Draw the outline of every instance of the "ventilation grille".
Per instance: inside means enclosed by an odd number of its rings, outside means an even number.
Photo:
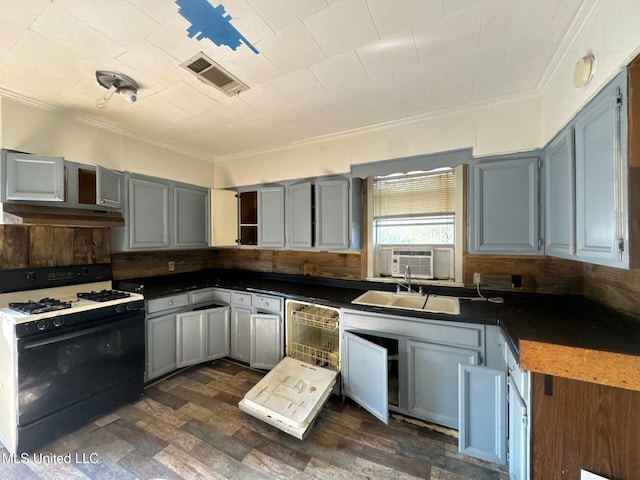
[[[202,81],[217,88],[229,96],[235,95],[249,88],[249,87],[201,52],[200,52],[181,64],[181,66],[194,74]]]

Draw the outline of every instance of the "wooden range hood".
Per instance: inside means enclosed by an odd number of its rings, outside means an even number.
[[[52,206],[38,206],[25,204],[9,203],[0,203],[1,220],[2,224],[17,224],[48,225],[92,227],[119,227],[124,226],[124,219],[121,212],[101,211],[86,209],[72,208]]]

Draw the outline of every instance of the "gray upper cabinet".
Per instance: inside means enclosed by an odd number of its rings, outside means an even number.
[[[174,182],[164,179],[128,173],[125,176],[126,191],[125,202],[125,227],[112,228],[112,244],[115,250],[208,247],[210,242],[210,192],[208,188]]]
[[[209,246],[210,229],[208,220],[210,216],[210,193],[209,189],[197,187],[181,185],[176,185],[173,189],[173,241],[172,245],[179,248],[190,247],[205,247]]]
[[[170,244],[169,235],[170,213],[170,189],[169,184],[147,178],[140,178],[132,175],[129,179],[128,217],[127,219],[129,231],[129,247],[133,249],[138,248],[168,248]]]
[[[316,247],[323,249],[349,249],[350,235],[350,224],[349,181],[345,179],[338,180],[318,180],[315,184],[315,198],[316,220],[315,228],[316,240]]]
[[[284,247],[285,243],[285,192],[284,187],[278,186],[262,188],[258,190],[257,210],[258,214],[258,246],[264,247],[275,248]]]
[[[575,254],[575,172],[573,126],[568,126],[559,133],[545,149],[543,162],[545,177],[545,254],[566,258],[573,258]]]
[[[474,253],[537,254],[542,253],[539,229],[540,218],[539,193],[539,158],[535,156],[507,158],[474,165],[470,168],[471,182],[470,209],[469,252]]]
[[[3,174],[4,179],[3,186],[3,200],[15,201],[60,202],[65,202],[65,170],[63,157],[54,157],[40,156],[7,151],[3,151]]]
[[[290,186],[288,192],[288,209],[287,213],[288,243],[291,248],[308,248],[313,246],[313,238],[312,234],[313,230],[312,206],[312,185],[309,181],[304,183],[296,184]]]
[[[628,268],[627,222],[627,72],[623,71],[594,98],[575,118],[576,206],[576,253],[577,259],[596,264]]]
[[[122,209],[124,204],[123,185],[123,173],[108,169],[100,166],[96,166],[96,204],[102,206],[117,209]]]

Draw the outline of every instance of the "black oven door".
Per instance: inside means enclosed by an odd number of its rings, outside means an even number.
[[[142,390],[142,379],[144,371],[144,312],[130,312],[55,332],[18,339],[18,425],[24,426],[63,409],[68,408],[108,389],[113,388],[136,377],[140,377],[140,394]]]

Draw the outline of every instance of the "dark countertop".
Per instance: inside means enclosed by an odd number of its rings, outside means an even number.
[[[155,298],[202,288],[215,287],[278,295],[288,298],[341,307],[407,317],[458,322],[466,322],[498,325],[502,327],[516,352],[520,352],[520,341],[524,340],[636,356],[640,356],[640,320],[623,314],[580,296],[568,295],[526,294],[482,291],[483,296],[491,298],[497,296],[504,298],[504,304],[462,299],[460,303],[461,315],[438,314],[351,304],[352,300],[367,290],[394,290],[395,284],[326,279],[289,275],[217,270],[210,270],[184,274],[179,274],[114,282],[114,288],[133,291],[137,285],[144,285],[143,291],[136,290],[147,298]],[[451,287],[424,287],[436,295],[449,295],[461,297],[477,297],[477,290]]]

